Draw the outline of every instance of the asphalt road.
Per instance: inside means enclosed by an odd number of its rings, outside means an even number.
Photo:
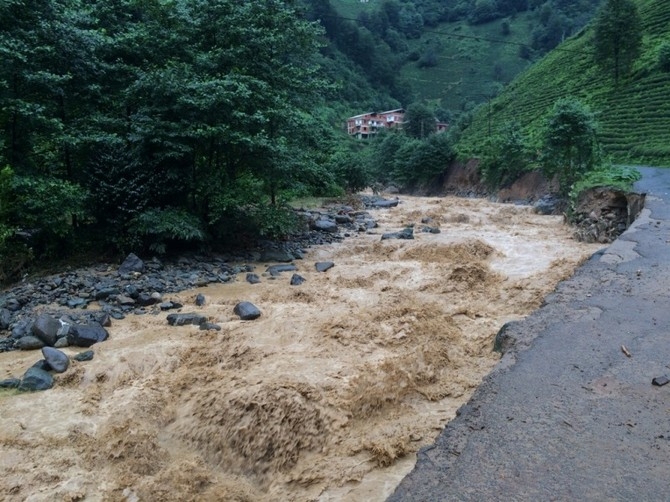
[[[613,244],[587,261],[573,277],[561,283],[547,299],[544,306],[521,322],[511,324],[504,333],[514,344],[453,421],[449,423],[433,445],[420,451],[416,467],[402,482],[388,501],[670,501],[670,386],[653,386],[652,379],[670,374],[670,169],[641,168],[643,178],[635,188],[647,194],[644,210],[633,225]]]

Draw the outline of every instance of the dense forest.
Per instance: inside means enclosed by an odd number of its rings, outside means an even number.
[[[288,202],[306,196],[338,196],[367,187],[373,180],[392,182],[408,189],[433,181],[457,155],[459,141],[477,115],[475,103],[490,100],[523,66],[495,68],[490,53],[478,46],[513,48],[514,59],[530,64],[587,23],[600,2],[596,0],[462,0],[446,1],[234,0],[6,0],[0,4],[0,230],[1,280],[13,279],[33,259],[47,260],[79,253],[115,257],[133,250],[161,253],[186,246],[216,249],[249,244],[259,238],[282,238],[297,227]],[[403,134],[380,134],[375,142],[349,140],[342,126],[346,117],[360,112],[405,107],[408,126]],[[416,81],[441,83],[434,70],[453,72],[467,89],[467,67],[492,66],[485,90],[462,95],[456,100],[426,98],[427,89]],[[437,118],[452,123],[448,134],[433,134]]]

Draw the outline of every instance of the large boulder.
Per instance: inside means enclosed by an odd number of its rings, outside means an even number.
[[[145,268],[144,263],[140,258],[131,252],[120,266],[118,270],[119,274],[124,275],[136,272],[137,273],[143,273]]]
[[[44,357],[50,368],[57,373],[63,373],[68,369],[69,365],[69,359],[67,355],[61,351],[57,349],[50,347],[42,347],[42,353]]]
[[[46,345],[51,346],[55,344],[58,337],[58,333],[61,328],[61,324],[60,321],[47,314],[41,314],[35,321],[32,327],[32,331],[33,335],[42,340]]]
[[[312,223],[312,229],[328,233],[337,233],[339,229],[337,224],[335,221],[323,218],[320,218]]]
[[[28,335],[20,338],[15,342],[14,346],[19,350],[34,350],[43,348],[45,345],[44,341],[34,336]]]
[[[89,347],[96,343],[106,340],[109,336],[109,334],[105,328],[99,324],[95,323],[85,325],[75,325],[71,326],[67,336],[67,339],[70,346],[85,347]]]
[[[24,391],[37,391],[50,389],[53,385],[54,381],[52,375],[46,371],[42,369],[34,367],[30,367],[24,374],[18,389]]]
[[[249,302],[241,302],[236,305],[234,309],[234,313],[239,316],[241,320],[254,320],[261,316],[261,311],[253,304]]]

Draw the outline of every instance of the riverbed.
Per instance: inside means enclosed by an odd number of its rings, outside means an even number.
[[[97,345],[93,361],[72,364],[49,392],[1,395],[0,448],[0,494],[3,500],[112,500],[367,501],[384,500],[414,464],[417,449],[430,444],[500,358],[492,349],[495,335],[505,322],[521,319],[540,306],[544,297],[602,245],[577,243],[561,216],[537,216],[530,207],[495,203],[480,199],[402,197],[398,207],[373,211],[380,228],[349,237],[344,242],[311,248],[297,266],[306,283],[289,286],[290,272],[276,278],[262,275],[260,284],[219,284],[171,295],[167,298],[184,304],[182,311],[203,313],[222,330],[201,331],[195,326],[168,327],[165,313],[130,317],[112,324],[109,340]],[[0,353],[0,379],[21,374],[41,356],[38,352]],[[232,311],[239,301],[253,302],[263,313],[256,321],[241,321]],[[382,233],[400,230],[414,224],[414,240],[381,240]],[[316,272],[314,263],[331,260],[335,266],[326,272]],[[205,295],[205,306],[195,307],[196,295]],[[439,228],[440,233],[422,232],[423,227]],[[255,271],[260,275],[268,264],[258,264]],[[63,349],[71,355],[82,349]]]

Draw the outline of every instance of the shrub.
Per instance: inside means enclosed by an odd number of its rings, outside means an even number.
[[[658,65],[661,70],[665,72],[670,72],[670,41],[665,41],[659,46],[658,53]]]
[[[142,213],[132,220],[130,224],[130,230],[131,244],[135,244],[160,254],[166,253],[169,242],[203,242],[206,235],[202,227],[202,223],[198,217],[182,209],[174,208],[165,209],[151,209]]]

